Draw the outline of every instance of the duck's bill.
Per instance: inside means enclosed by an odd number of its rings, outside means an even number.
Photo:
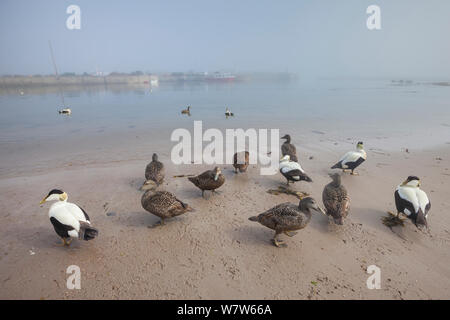
[[[219,177],[219,173],[216,173],[214,177],[214,180],[217,181]]]
[[[324,210],[324,209],[319,206],[316,208],[318,208],[318,212],[319,210],[322,214],[326,215],[326,214]]]
[[[41,204],[45,203],[45,202],[47,198],[48,197],[44,197],[40,202],[39,204]]]

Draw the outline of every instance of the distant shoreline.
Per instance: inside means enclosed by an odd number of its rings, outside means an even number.
[[[55,76],[56,75],[34,75],[30,76],[20,75],[9,75],[0,77],[0,89],[28,88],[32,87],[75,86],[115,85],[131,85],[158,86],[160,82],[168,83],[185,82],[208,82],[208,76],[203,73],[187,73],[176,72],[172,73],[150,74],[127,74],[115,73],[107,75],[75,75],[75,74]],[[265,80],[278,80],[289,81],[298,78],[293,73],[265,73],[241,74],[233,76],[232,81]],[[220,81],[220,79],[214,82]]]

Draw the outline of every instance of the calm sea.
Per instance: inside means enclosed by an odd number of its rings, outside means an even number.
[[[157,88],[141,87],[92,87],[67,90],[63,92],[66,105],[72,109],[72,116],[59,115],[57,111],[62,104],[60,94],[57,89],[35,90],[19,89],[0,93],[0,142],[1,156],[0,175],[35,166],[44,168],[60,162],[88,160],[97,161],[106,158],[113,160],[123,160],[144,157],[154,149],[160,149],[167,154],[174,143],[170,141],[170,133],[177,128],[193,129],[193,120],[203,120],[203,128],[256,128],[279,129],[281,134],[289,133],[298,147],[335,141],[348,141],[352,143],[362,139],[367,146],[388,150],[423,148],[448,144],[450,140],[450,87],[433,85],[423,82],[399,83],[388,80],[355,80],[328,79],[311,81],[305,80],[285,82],[240,82],[217,84],[196,83],[162,84]],[[191,105],[191,116],[181,115],[181,110]],[[227,106],[236,116],[226,119],[224,113]]]

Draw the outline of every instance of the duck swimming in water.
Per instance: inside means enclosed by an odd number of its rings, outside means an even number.
[[[280,159],[280,172],[287,180],[287,184],[288,186],[291,181],[294,182],[301,181],[312,182],[312,180],[305,172],[301,166],[298,162],[290,161],[290,157],[289,155],[285,155],[284,157]]]
[[[246,171],[249,165],[249,153],[248,151],[244,151],[246,152],[235,153],[233,159],[233,166],[235,169],[235,173],[238,173],[238,169],[240,173],[246,172]]]
[[[230,111],[228,107],[227,106],[226,111],[225,113],[226,117],[233,116],[235,115]]]
[[[364,152],[363,141],[362,143],[361,141],[357,143],[356,151],[350,151],[345,154],[339,161],[338,163],[331,167],[331,169],[335,169],[338,168],[343,170],[344,173],[347,170],[351,170],[351,174],[354,175],[358,175],[354,171],[357,167],[367,159],[367,155],[365,151]]]
[[[409,176],[404,182],[397,187],[394,194],[397,211],[397,217],[401,213],[407,216],[418,228],[423,226],[428,227],[427,219],[428,213],[431,207],[431,203],[426,193],[420,189],[420,179],[416,176]]]
[[[158,187],[163,181],[165,175],[165,171],[164,166],[162,162],[158,161],[158,157],[156,153],[153,153],[152,157],[152,161],[147,165],[145,172],[145,177],[147,181],[151,181],[155,182]]]
[[[299,201],[299,206],[288,202],[280,204],[256,216],[250,217],[249,220],[261,223],[263,225],[275,231],[275,234],[272,240],[273,244],[278,247],[284,247],[288,246],[284,242],[277,239],[279,234],[283,233],[291,237],[295,235],[297,230],[305,228],[308,224],[311,218],[311,210],[312,210],[324,213],[322,209],[317,204],[314,199],[310,197],[306,197]]]
[[[281,149],[283,157],[284,156],[289,155],[291,161],[298,162],[298,158],[296,153],[296,149],[295,145],[291,144],[291,138],[289,134],[284,135],[286,136],[281,137],[281,139],[286,139],[286,141],[282,144]]]
[[[67,202],[68,194],[58,189],[53,189],[48,194],[40,203],[41,204],[51,201],[57,201],[50,206],[48,214],[55,231],[59,237],[61,237],[64,246],[71,244],[73,238],[77,238],[81,240],[90,240],[95,238],[98,234],[98,230],[91,226],[90,218],[82,208],[75,204]]]
[[[141,196],[141,204],[144,209],[149,212],[161,218],[161,220],[157,223],[152,226],[153,227],[160,225],[164,225],[164,220],[170,218],[181,215],[185,213],[193,210],[189,205],[179,200],[176,196],[169,192],[165,191],[160,191],[148,190]]]
[[[341,225],[343,224],[343,220],[348,214],[350,206],[350,199],[347,192],[346,188],[341,184],[341,177],[338,173],[334,173],[329,175],[333,181],[326,185],[323,191],[322,196],[323,203],[325,207],[327,215],[332,217],[335,223]]]
[[[58,111],[59,114],[63,114],[70,115],[71,113],[71,109],[69,108],[64,108]]]
[[[225,181],[225,178],[221,171],[219,167],[216,167],[212,170],[208,170],[197,176],[188,178],[191,182],[201,190],[202,190],[202,197],[204,197],[204,190],[212,190],[213,193],[215,190],[223,185]]]
[[[188,108],[181,111],[182,114],[186,114],[190,115],[190,108],[192,107],[188,106],[186,107]]]

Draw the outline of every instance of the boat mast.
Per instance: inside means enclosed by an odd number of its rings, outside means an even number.
[[[63,93],[59,85],[59,77],[57,68],[56,63],[54,57],[53,50],[50,39],[49,42],[49,46],[51,57],[55,72],[55,75],[58,82],[58,86],[60,93],[62,101],[63,106],[65,107],[65,103]]]

